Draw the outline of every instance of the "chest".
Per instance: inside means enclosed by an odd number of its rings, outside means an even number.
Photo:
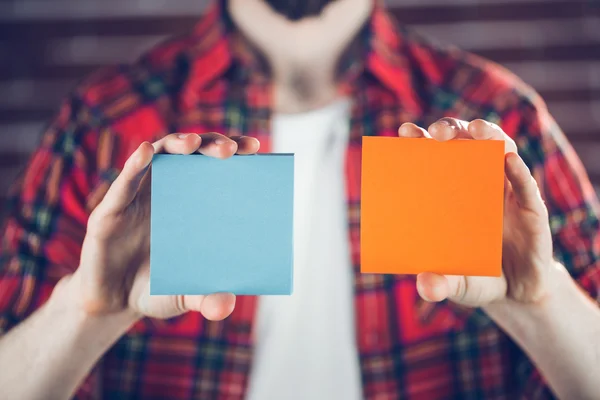
[[[381,381],[390,392],[432,390],[432,398],[442,398],[453,390],[460,394],[460,383],[452,382],[452,376],[467,376],[471,385],[479,385],[480,379],[472,374],[481,361],[472,355],[484,348],[494,357],[500,357],[499,348],[507,345],[506,339],[483,314],[448,304],[433,305],[419,300],[413,276],[360,274],[360,217],[361,137],[366,136],[395,136],[399,125],[409,121],[424,126],[445,115],[469,118],[466,114],[458,115],[447,110],[433,108],[421,115],[407,113],[388,93],[366,90],[351,98],[346,115],[337,118],[347,127],[345,134],[332,135],[330,130],[311,131],[309,126],[292,128],[273,117],[268,108],[269,101],[262,91],[234,92],[222,101],[195,105],[191,108],[168,112],[156,105],[143,110],[143,119],[139,114],[119,120],[114,127],[119,144],[116,156],[122,163],[131,151],[143,140],[151,141],[172,132],[218,132],[230,135],[248,135],[261,140],[261,152],[305,150],[312,143],[318,144],[306,152],[308,159],[328,149],[338,150],[345,187],[343,200],[352,270],[353,307],[356,318],[355,335],[366,394],[381,392]],[[194,381],[205,386],[196,389],[210,394],[219,380],[230,393],[242,393],[249,371],[255,338],[255,314],[257,299],[253,297],[239,296],[234,313],[224,321],[211,323],[192,313],[167,321],[145,320],[136,325],[115,350],[114,361],[125,366],[135,363],[135,358],[173,360],[188,373],[198,378]],[[156,364],[162,376],[180,382],[194,382],[171,374],[173,370]],[[499,374],[494,373],[500,388],[509,374],[508,369]],[[142,385],[155,379],[143,374],[139,378]],[[499,358],[495,368],[504,368],[508,361]],[[423,385],[432,385],[431,374],[441,377],[428,389]],[[113,381],[106,384],[123,385],[116,374]],[[164,390],[171,390],[173,385],[165,383]]]

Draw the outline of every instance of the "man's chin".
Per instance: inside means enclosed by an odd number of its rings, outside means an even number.
[[[337,0],[262,0],[270,6],[275,11],[292,21],[297,21],[307,17],[319,15],[328,4],[332,3]]]

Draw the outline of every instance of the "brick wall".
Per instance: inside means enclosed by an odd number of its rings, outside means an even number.
[[[45,123],[55,112],[59,101],[74,82],[96,68],[109,63],[131,61],[138,54],[166,36],[189,28],[204,11],[207,0],[180,0],[169,2],[162,0],[1,0],[0,5],[0,203],[8,186],[35,146]],[[387,0],[388,5],[400,21],[411,25],[423,33],[457,45],[503,64],[515,72],[539,91],[546,100],[550,109],[573,143],[587,167],[593,182],[600,191],[600,0]]]

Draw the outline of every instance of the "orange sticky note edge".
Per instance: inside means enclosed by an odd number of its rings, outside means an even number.
[[[504,141],[458,140],[443,142],[421,138],[364,137],[362,153],[361,204],[361,273],[412,274],[430,272],[452,275],[487,276],[501,276],[504,175]]]

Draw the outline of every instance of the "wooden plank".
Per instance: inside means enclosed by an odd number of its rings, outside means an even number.
[[[154,15],[142,15],[138,17],[131,15],[117,19],[100,15],[99,18],[76,20],[78,19],[58,18],[50,21],[41,17],[37,19],[5,20],[0,27],[0,40],[18,37],[25,39],[57,37],[67,37],[75,35],[113,35],[117,36],[135,34],[160,35],[183,31],[193,26],[198,20],[200,16],[187,14],[179,16],[171,16],[167,18]],[[390,11],[400,22],[408,24],[435,24],[453,22],[475,21],[522,20],[533,21],[543,19],[560,19],[580,17],[593,12],[593,6],[580,1],[563,0],[553,2],[552,6],[539,2],[528,2],[516,3],[508,7],[504,4],[483,4],[475,6],[469,4],[419,5],[408,7],[394,6]]]
[[[452,5],[452,4],[476,7],[484,5],[502,4],[506,6],[512,6],[516,3],[523,3],[525,0],[461,0],[450,3],[446,0],[384,0],[384,4],[389,8],[398,8],[420,6],[426,5],[429,6],[437,6],[444,5],[442,6]],[[528,3],[543,3],[550,7],[554,2],[559,2],[562,0],[527,0]],[[573,0],[573,3],[581,3],[587,0]]]
[[[92,0],[2,0],[0,4],[0,20],[62,20],[66,19],[73,20],[94,20],[98,18],[112,18],[117,19],[125,17],[170,17],[196,15],[201,16],[211,1],[209,0],[178,0],[174,2],[167,2],[160,0],[127,1],[117,0],[104,0],[100,1]]]
[[[588,176],[590,181],[595,187],[598,195],[600,198],[600,173],[589,173],[588,171]]]
[[[538,64],[539,68],[543,70],[545,62],[555,62],[587,65],[594,69],[598,61],[598,54],[600,54],[600,42],[596,43],[551,46],[541,49],[525,49],[521,48],[481,50],[474,53],[483,57],[508,66],[509,70],[513,66],[517,66],[523,63]],[[95,70],[102,67],[103,63],[96,61],[83,64],[56,65],[50,64],[31,56],[25,56],[20,60],[9,63],[0,63],[0,80],[23,79],[79,79],[85,77]],[[561,68],[563,76],[566,70],[568,75],[568,68]],[[580,80],[587,75],[578,75]]]
[[[443,43],[455,45],[469,51],[518,48],[523,49],[538,49],[551,46],[598,43],[600,36],[600,17],[586,16],[580,16],[568,19],[528,20],[472,21],[458,23],[448,22],[439,24],[415,25],[410,27],[423,35]]]
[[[600,60],[597,59],[589,61],[558,61],[554,60],[542,61],[520,61],[504,63],[504,66],[540,92],[566,90],[585,90],[590,89],[594,90],[600,88]]]
[[[8,192],[11,186],[15,181],[23,170],[27,162],[28,158],[19,161],[19,163],[16,163],[7,167],[0,167],[0,195],[5,196]]]
[[[501,20],[516,21],[534,21],[546,19],[553,19],[572,18],[587,15],[594,15],[595,9],[591,2],[566,0],[564,1],[542,2],[520,1],[508,6],[503,3],[490,3],[474,5],[462,4],[458,2],[447,2],[441,5],[419,5],[408,8],[397,6],[390,9],[391,13],[400,21],[407,24],[435,24],[453,22],[478,21],[497,21]]]
[[[21,152],[12,152],[2,149],[0,152],[0,167],[3,171],[3,177],[5,176],[4,173],[8,168],[14,168],[15,166],[19,166],[24,165],[27,161],[29,157],[29,153]]]
[[[10,40],[16,38],[25,41],[42,38],[46,39],[64,37],[97,35],[101,36],[158,35],[170,35],[184,32],[192,28],[198,21],[198,17],[192,16],[178,16],[180,17],[165,18],[159,17],[137,18],[133,17],[120,19],[102,18],[90,21],[84,20],[58,20],[54,21],[40,20],[17,21],[13,20],[3,21],[0,25],[0,40]]]
[[[4,228],[4,224],[8,214],[8,211],[7,206],[8,208],[7,198],[5,194],[1,194],[0,197],[0,235],[4,234],[3,230]]]
[[[168,17],[192,15],[201,15],[211,1],[207,0],[179,0],[175,2],[167,2],[159,0],[147,0],[135,2],[125,2],[118,0],[105,0],[101,1],[87,0],[54,0],[50,2],[46,0],[5,0],[0,3],[0,20],[20,20],[43,19],[47,20],[66,19],[79,19],[92,20],[102,17],[106,18],[145,17],[155,16],[160,17]],[[415,7],[430,6],[448,6],[448,0],[385,0],[385,4],[390,8],[405,9]],[[510,6],[523,2],[523,0],[462,0],[449,5],[479,7],[483,5],[506,4]],[[551,7],[558,0],[528,0],[528,3],[543,3]],[[581,3],[585,0],[572,0],[573,3]]]
[[[581,140],[589,142],[600,142],[600,129],[596,129],[596,127],[592,126],[587,130],[570,130],[568,126],[563,126],[566,135],[570,141],[574,141]]]
[[[20,108],[0,108],[0,124],[18,124],[31,121],[47,121],[54,116],[57,111],[57,107],[55,108],[34,108],[30,109]],[[0,125],[0,131],[4,128]]]
[[[168,17],[194,15],[201,15],[211,2],[210,0],[179,0],[175,2],[167,2],[159,0],[148,0],[133,2],[126,2],[118,0],[105,0],[101,1],[89,0],[54,0],[50,2],[46,0],[2,0],[0,4],[0,20],[20,20],[43,19],[47,20],[66,19],[78,19],[93,20],[98,18],[149,17]],[[392,9],[407,9],[417,7],[461,6],[480,7],[484,5],[503,5],[512,6],[523,2],[523,0],[462,0],[450,3],[446,0],[384,0],[385,5]],[[559,0],[528,0],[527,3],[543,3],[551,7],[553,3],[561,2]],[[572,0],[572,3],[584,4],[585,0]]]
[[[597,156],[600,154],[600,142],[596,141],[585,142],[573,142],[573,146],[583,163],[587,171],[591,178],[594,183],[600,183],[600,157]]]
[[[2,97],[0,97],[0,107],[29,109],[42,108],[56,108],[68,92],[75,84],[75,79],[55,80],[11,79],[13,80],[0,81],[0,93],[2,93]]]
[[[455,45],[469,51],[518,48],[535,49],[561,45],[595,43],[600,35],[600,18],[588,17],[578,17],[569,19],[540,20],[533,23],[529,21],[481,21],[412,26],[416,31],[434,39]],[[139,33],[118,36],[113,34],[109,35],[96,34],[79,35],[75,33],[68,37],[38,39],[33,46],[28,38],[15,37],[8,42],[0,43],[0,55],[23,56],[21,49],[26,48],[26,54],[38,54],[41,60],[48,58],[58,60],[64,65],[69,58],[83,54],[91,54],[102,63],[129,60],[143,50],[171,35],[168,34],[156,35],[146,35]]]
[[[128,63],[134,62],[137,58],[168,37],[164,36],[144,36],[136,35],[134,36],[112,37],[78,36],[62,39],[55,39],[48,42],[44,56],[44,62],[53,65],[77,65],[81,64],[86,65]]]
[[[58,102],[53,106],[33,106],[35,107],[26,106],[20,107],[19,105],[7,106],[0,105],[0,124],[16,124],[37,121],[47,121],[56,114],[58,107]],[[600,88],[588,88],[590,89],[557,90],[551,90],[541,91],[540,95],[551,109],[555,101],[560,106],[568,102],[572,102],[580,104],[592,101],[600,101]],[[575,134],[586,136],[586,130]],[[598,130],[600,135],[600,128]]]
[[[47,118],[37,120],[24,116],[23,120],[10,123],[0,118],[0,142],[4,151],[15,152],[19,152],[27,154],[32,151],[38,144],[44,129],[50,119],[55,114],[53,113]],[[578,129],[559,120],[558,122],[569,139],[574,142],[588,143],[591,142],[600,142],[600,129],[598,129],[598,124],[587,124]],[[565,112],[569,111],[568,107]]]
[[[597,99],[600,91],[600,62],[575,62],[571,63],[559,62],[517,62],[506,64],[507,68],[537,89],[544,98],[548,101],[574,100],[579,101]],[[4,93],[0,100],[0,108],[16,108],[33,109],[42,107],[47,108],[53,108],[57,101],[61,100],[67,92],[75,86],[78,80],[74,78],[32,77],[28,79],[20,79],[14,77],[0,80],[0,93]],[[86,68],[75,72],[90,72]],[[66,73],[75,71],[67,69]]]
[[[29,156],[27,153],[14,153],[5,151],[0,153],[0,194],[5,194],[9,186],[13,182],[17,175],[27,163]],[[600,144],[596,141],[592,142],[578,141],[573,143],[576,150],[583,162],[590,177],[590,180],[595,184],[600,184],[600,160],[597,156],[600,152]]]
[[[563,20],[545,20],[534,23],[527,21],[474,22],[428,26],[422,26],[416,31],[421,31],[428,36],[470,51],[501,49],[511,49],[535,51],[553,46],[596,44],[600,41],[593,38],[591,32],[587,37],[582,31],[581,27],[586,25],[593,26],[592,21],[599,26],[597,36],[600,37],[600,18],[576,18]],[[75,36],[67,38],[56,38],[48,40],[42,48],[43,52],[40,56],[45,63],[65,65],[80,64],[101,64],[127,62],[132,62],[141,54],[168,37],[168,35],[130,35],[128,36]],[[15,41],[12,46],[19,45]]]
[[[19,79],[55,79],[59,80],[72,79],[81,79],[105,65],[99,63],[84,65],[49,65],[42,62],[28,62],[21,65],[12,65],[9,63],[0,63],[0,81],[4,80]]]
[[[27,155],[31,153],[39,144],[43,132],[47,124],[47,120],[41,121],[29,120],[11,124],[0,120],[0,152]],[[6,163],[14,161],[9,159]]]
[[[485,58],[501,63],[528,61],[544,61],[548,60],[559,61],[597,61],[600,53],[600,41],[593,43],[578,43],[567,45],[548,46],[548,47],[536,49],[526,48],[485,49],[476,51],[475,53]]]
[[[563,89],[548,89],[539,91],[540,96],[544,99],[546,103],[559,102],[586,102],[596,100],[600,100],[600,86],[595,88],[590,87],[586,88],[575,88],[571,89],[567,88]]]
[[[558,123],[568,135],[570,131],[587,132],[597,130],[600,125],[600,102],[593,101],[593,102],[578,103],[574,102],[553,102],[548,108],[550,112],[554,117]]]

